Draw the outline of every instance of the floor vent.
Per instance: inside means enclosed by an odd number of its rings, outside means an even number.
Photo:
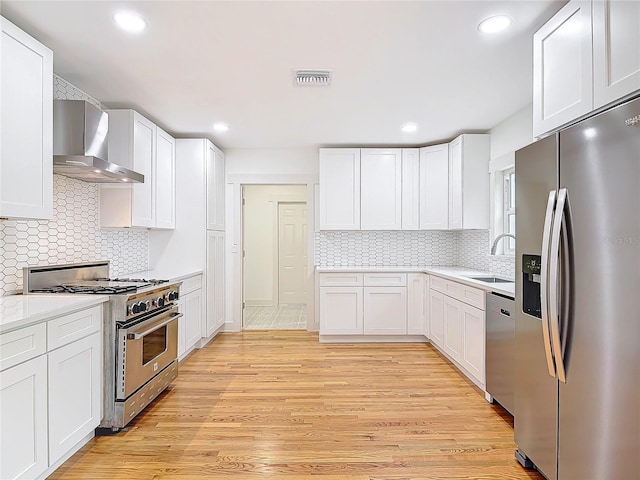
[[[332,79],[332,70],[294,70],[294,84],[297,86],[330,86]]]

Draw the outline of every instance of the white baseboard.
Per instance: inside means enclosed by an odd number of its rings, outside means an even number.
[[[327,335],[320,334],[319,339],[320,343],[426,343],[429,341],[422,335]]]

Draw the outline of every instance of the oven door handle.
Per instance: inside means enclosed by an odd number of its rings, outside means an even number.
[[[175,313],[168,319],[162,322],[155,324],[149,328],[141,332],[127,333],[127,339],[132,340],[138,340],[151,333],[167,325],[173,321],[183,316],[183,313]]]

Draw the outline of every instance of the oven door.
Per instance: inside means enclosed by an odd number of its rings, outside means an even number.
[[[177,359],[178,327],[178,318],[182,316],[176,306],[158,315],[153,316],[146,320],[133,326],[118,328],[118,337],[116,398],[123,401],[167,366]]]

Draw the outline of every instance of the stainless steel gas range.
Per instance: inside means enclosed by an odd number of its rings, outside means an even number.
[[[100,434],[117,432],[124,427],[162,392],[178,374],[177,350],[178,336],[178,318],[182,316],[178,311],[177,303],[180,283],[170,283],[165,280],[153,280],[109,278],[109,261],[25,268],[23,294],[49,293],[72,293],[109,295],[110,301],[105,304],[103,325],[104,339],[103,350],[104,360],[103,419],[96,433]]]

